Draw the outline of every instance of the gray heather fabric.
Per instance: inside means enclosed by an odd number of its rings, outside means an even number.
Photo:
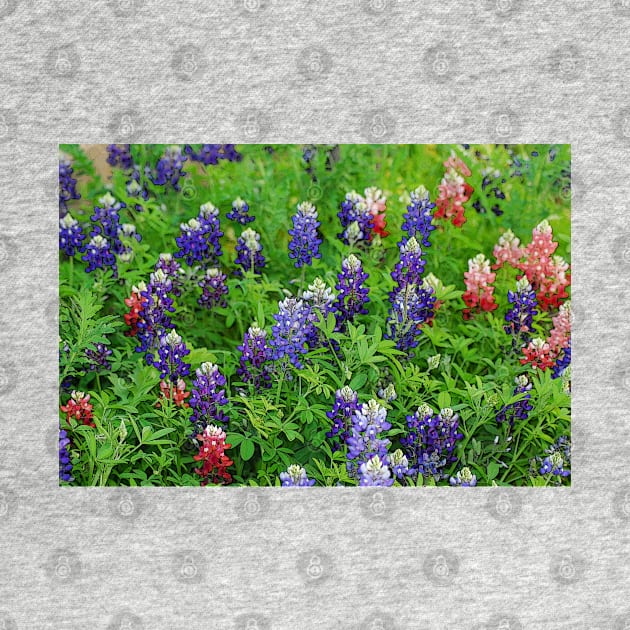
[[[68,2],[0,0],[0,213],[1,350],[0,375],[0,629],[300,628],[619,629],[628,627],[630,493],[627,478],[630,382],[627,353],[630,253],[627,221],[630,132],[629,2],[558,2],[502,0],[448,2],[227,0],[214,2],[138,1]],[[169,489],[58,489],[56,442],[57,146],[58,142],[205,142],[571,142],[574,168],[573,268],[575,317],[573,486],[569,489],[392,490],[379,494],[348,489],[313,489],[307,492]]]

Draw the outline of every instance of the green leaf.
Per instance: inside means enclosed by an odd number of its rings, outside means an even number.
[[[247,461],[252,458],[254,454],[255,446],[254,442],[247,440],[243,440],[240,445],[240,454],[243,461]]]
[[[487,477],[489,481],[495,479],[499,472],[500,468],[499,464],[495,462],[489,462],[487,468]]]
[[[446,391],[442,391],[438,396],[438,405],[440,409],[443,409],[451,406],[451,399],[450,394]]]
[[[349,385],[354,391],[360,390],[367,381],[367,374],[363,373],[356,373],[351,380]]]

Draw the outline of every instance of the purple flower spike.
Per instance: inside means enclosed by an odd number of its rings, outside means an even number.
[[[59,220],[60,227],[59,230],[59,247],[67,256],[71,257],[75,256],[75,252],[82,253],[85,248],[82,242],[87,238],[78,222],[73,218],[69,212],[64,217]]]
[[[322,242],[318,235],[317,229],[320,224],[315,206],[309,202],[304,202],[299,204],[297,213],[292,217],[293,227],[288,232],[292,238],[289,244],[289,258],[296,261],[294,266],[299,269],[305,265],[311,265],[313,258],[321,258],[319,251],[319,247]]]
[[[252,229],[248,228],[243,231],[237,242],[236,248],[237,255],[235,263],[241,266],[243,270],[237,269],[234,273],[239,277],[243,275],[243,271],[252,271],[260,275],[265,265],[265,259],[261,252],[263,248],[260,242],[260,235]]]
[[[315,480],[308,479],[307,474],[304,468],[296,464],[291,464],[286,471],[279,474],[283,487],[310,487],[315,484]]]
[[[338,277],[338,282],[335,287],[338,292],[338,296],[334,304],[337,322],[337,330],[344,330],[346,322],[353,321],[356,315],[361,314],[367,314],[369,310],[364,306],[370,301],[368,295],[369,289],[362,285],[369,276],[363,270],[361,262],[357,257],[352,254],[342,261],[342,270]]]
[[[72,163],[69,159],[60,159],[59,164],[59,209],[60,217],[63,217],[68,211],[67,202],[76,199],[80,199],[81,195],[77,192],[76,187],[77,180],[72,177],[73,172]]]
[[[191,352],[174,329],[167,334],[161,337],[158,352],[158,360],[154,361],[153,365],[160,370],[160,378],[165,379],[168,377],[171,383],[176,383],[181,378],[189,375],[190,365],[184,362],[183,358]]]
[[[190,405],[193,410],[190,420],[194,425],[193,435],[201,434],[208,424],[221,425],[226,426],[229,420],[222,408],[229,403],[225,393],[226,383],[226,378],[221,374],[217,365],[207,362],[201,365],[196,371],[196,377],[193,381],[193,386],[190,399]]]
[[[60,428],[59,426],[59,479],[62,481],[69,482],[74,481],[72,474],[73,467],[72,465],[69,451],[70,441],[67,436],[67,431]]]
[[[310,312],[310,306],[303,301],[292,298],[287,298],[279,303],[279,313],[272,315],[276,322],[272,329],[272,338],[270,342],[273,360],[278,360],[288,357],[290,362],[300,370],[303,366],[299,357],[307,352],[307,340],[309,332],[308,324]]]
[[[232,210],[226,214],[227,218],[243,225],[245,225],[255,220],[254,216],[249,215],[249,204],[239,197],[232,202]]]
[[[399,245],[404,245],[410,238],[415,237],[418,242],[424,247],[430,247],[429,239],[431,231],[435,230],[436,226],[432,224],[434,203],[431,203],[428,191],[422,185],[410,194],[411,199],[410,204],[407,208],[407,212],[403,215],[404,221],[402,225],[402,229],[406,234]]]
[[[269,347],[266,342],[266,338],[267,332],[254,323],[245,334],[243,344],[237,347],[241,354],[239,361],[240,365],[237,369],[237,373],[244,383],[252,383],[257,391],[262,387],[266,388],[271,386],[271,377],[268,363],[271,357],[271,352]]]
[[[216,306],[223,307],[227,307],[227,301],[225,298],[228,292],[228,286],[225,284],[227,276],[217,268],[211,268],[206,271],[204,276],[198,284],[203,290],[202,296],[198,299],[198,303],[208,309],[212,309]]]

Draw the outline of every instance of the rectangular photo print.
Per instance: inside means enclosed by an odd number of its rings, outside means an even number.
[[[220,144],[164,145],[64,145],[59,146],[59,479],[61,486],[389,486],[567,486],[571,478],[571,158],[569,145],[242,145]]]

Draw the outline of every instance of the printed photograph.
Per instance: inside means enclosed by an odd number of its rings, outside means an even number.
[[[571,479],[571,148],[564,144],[404,145],[63,144],[59,150],[59,482],[63,486],[256,486],[289,487],[381,486],[386,487],[569,486]]]

